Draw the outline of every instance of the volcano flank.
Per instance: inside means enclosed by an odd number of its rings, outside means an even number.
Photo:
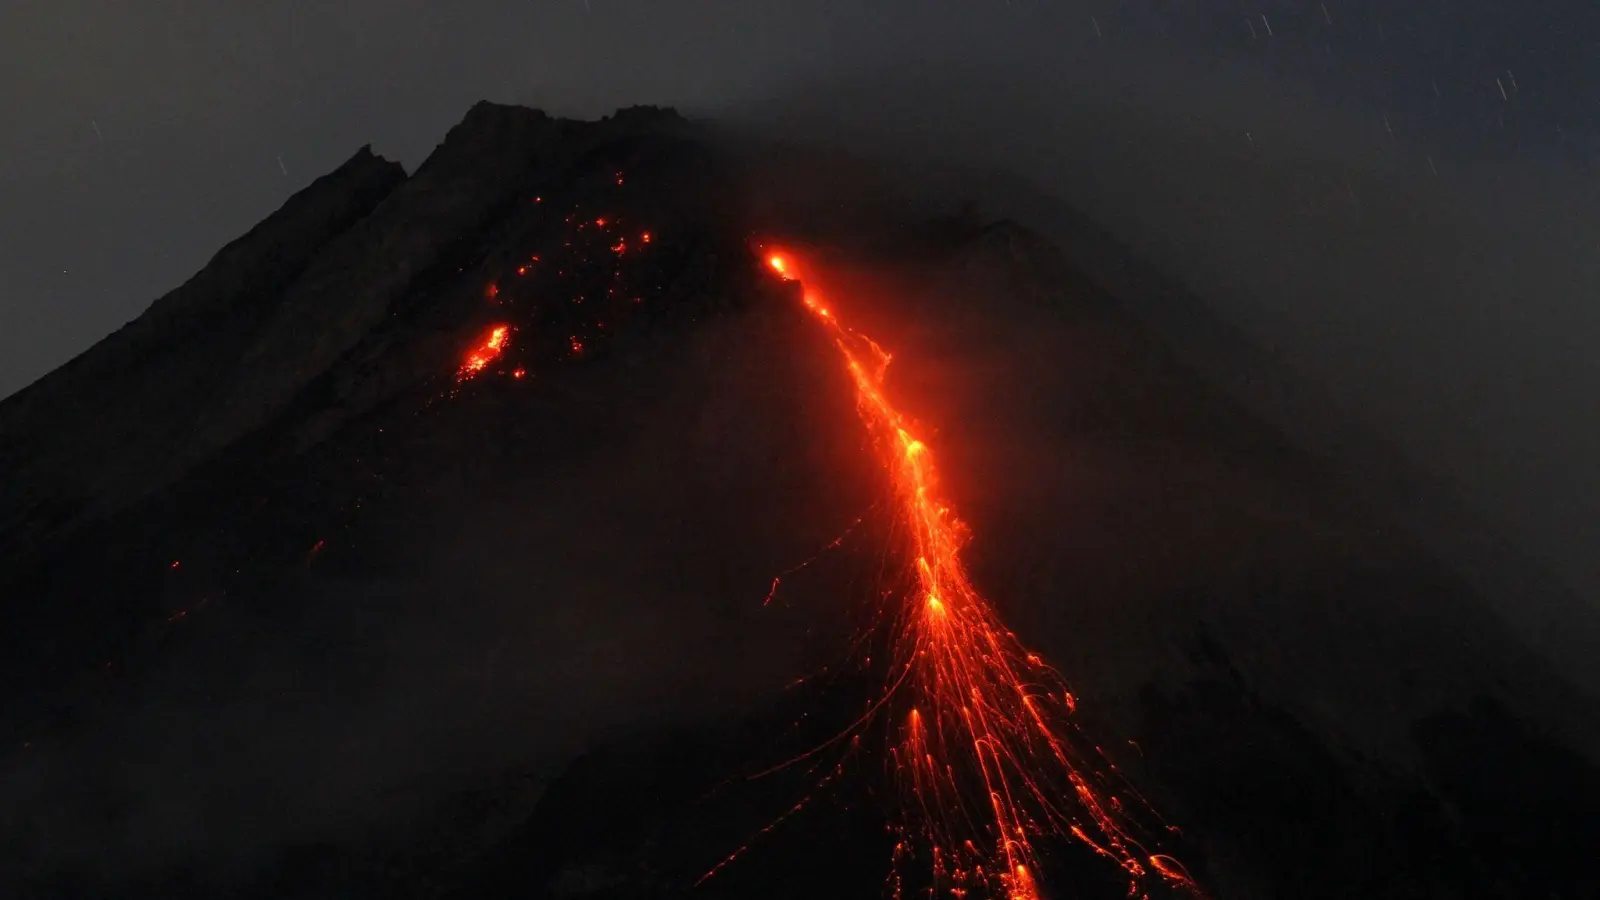
[[[873,158],[758,140],[648,106],[585,122],[482,102],[413,174],[365,149],[297,194],[142,315],[0,406],[0,890],[12,897],[1010,897],[1597,897],[1600,706],[1509,631],[1481,598],[1343,472],[1249,413],[1125,310],[1132,260],[1097,258],[908,183]]]

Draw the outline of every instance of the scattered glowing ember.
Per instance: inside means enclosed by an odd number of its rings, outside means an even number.
[[[907,796],[895,854],[897,867],[918,858],[931,869],[934,895],[990,894],[1013,900],[1039,900],[1037,838],[1074,838],[1122,869],[1130,880],[1130,896],[1139,896],[1153,875],[1177,887],[1196,889],[1176,859],[1149,851],[1130,834],[1134,828],[1119,788],[1141,803],[1109,766],[1099,766],[1078,746],[1071,717],[1076,703],[1059,674],[1023,646],[969,580],[960,554],[969,532],[940,494],[933,454],[887,397],[884,381],[891,356],[864,334],[845,327],[817,296],[806,290],[803,301],[831,335],[856,386],[858,410],[891,475],[909,572],[900,607],[890,611],[895,651],[887,688],[857,729],[879,716],[889,717],[891,763]],[[766,264],[784,280],[800,280],[793,257],[775,252]]]
[[[651,243],[652,237],[651,232],[644,232],[641,236],[641,241],[646,244]]]
[[[476,376],[498,357],[509,343],[509,327],[505,325],[496,325],[491,330],[481,344],[472,349],[459,369],[457,375],[457,381],[464,381]]]
[[[526,373],[525,369],[520,368],[513,370],[513,377],[519,379],[525,377]]]

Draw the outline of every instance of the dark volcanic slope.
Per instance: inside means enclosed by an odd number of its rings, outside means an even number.
[[[9,476],[0,487],[0,554],[16,554],[88,515],[102,514],[169,481],[206,451],[193,447],[194,432],[206,409],[240,376],[238,361],[279,313],[283,296],[338,237],[368,215],[405,179],[402,169],[364,149],[336,171],[317,180],[245,236],[225,247],[195,278],[153,304],[144,314],[66,365],[0,404],[0,462]]]
[[[1513,640],[1474,595],[1300,452],[1186,371],[1095,280],[1022,227],[964,216],[924,222],[860,167],[805,152],[738,154],[667,111],[635,108],[593,123],[482,103],[411,177],[365,151],[300,194],[142,317],[0,407],[0,598],[0,888],[9,896],[672,897],[808,792],[804,769],[750,782],[735,777],[810,746],[856,715],[865,685],[837,662],[882,567],[881,488],[831,346],[751,252],[750,238],[776,234],[811,247],[843,309],[896,352],[894,390],[932,434],[956,501],[974,526],[973,571],[1013,624],[1075,683],[1087,727],[1186,834],[1174,849],[1218,897],[1591,897],[1600,777],[1592,763],[1594,705]],[[728,897],[881,896],[888,859],[882,765],[870,756],[699,892]],[[1064,849],[1049,856],[1049,895],[1122,896],[1104,870]],[[771,576],[811,556],[858,518],[863,524],[763,606]],[[502,326],[503,342],[469,378],[457,371]],[[783,685],[828,666],[836,677],[786,691]]]

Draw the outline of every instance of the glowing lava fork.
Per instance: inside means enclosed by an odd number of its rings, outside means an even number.
[[[1130,835],[1134,823],[1115,789],[1122,784],[1111,767],[1097,768],[1068,738],[1075,701],[1058,674],[1020,644],[969,580],[959,556],[968,531],[939,496],[937,472],[930,451],[884,393],[890,356],[868,337],[844,326],[816,295],[803,289],[804,304],[829,330],[855,383],[858,409],[891,474],[896,505],[907,532],[915,585],[894,615],[894,667],[888,692],[899,696],[892,705],[885,696],[874,708],[904,720],[891,723],[891,763],[908,796],[908,815],[896,848],[897,866],[924,851],[930,858],[934,894],[994,893],[1015,900],[1038,898],[1036,838],[1047,834],[1071,836],[1121,868],[1128,875],[1130,894],[1142,894],[1154,875],[1172,885],[1193,890],[1193,882],[1173,858],[1149,852]],[[786,280],[799,281],[791,256],[773,252],[767,266]]]

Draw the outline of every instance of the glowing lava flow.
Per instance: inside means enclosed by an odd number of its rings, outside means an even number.
[[[481,372],[502,353],[509,342],[509,327],[505,325],[495,325],[480,345],[475,347],[470,351],[457,373],[457,381],[464,381],[472,378]]]
[[[915,585],[895,615],[895,657],[888,694],[876,708],[904,720],[891,723],[891,762],[908,794],[908,813],[896,851],[898,864],[926,852],[932,870],[934,894],[995,893],[1013,900],[1040,898],[1036,838],[1049,834],[1073,837],[1122,868],[1130,879],[1130,893],[1140,894],[1153,875],[1181,888],[1194,886],[1175,859],[1148,851],[1129,834],[1134,827],[1113,774],[1098,770],[1068,737],[1075,701],[1058,674],[1020,644],[969,580],[960,557],[967,530],[939,496],[937,472],[930,451],[884,393],[889,356],[871,339],[847,327],[809,290],[803,302],[829,330],[854,380],[860,415],[884,455],[908,541]],[[785,280],[798,281],[793,260],[773,253],[766,263]]]

